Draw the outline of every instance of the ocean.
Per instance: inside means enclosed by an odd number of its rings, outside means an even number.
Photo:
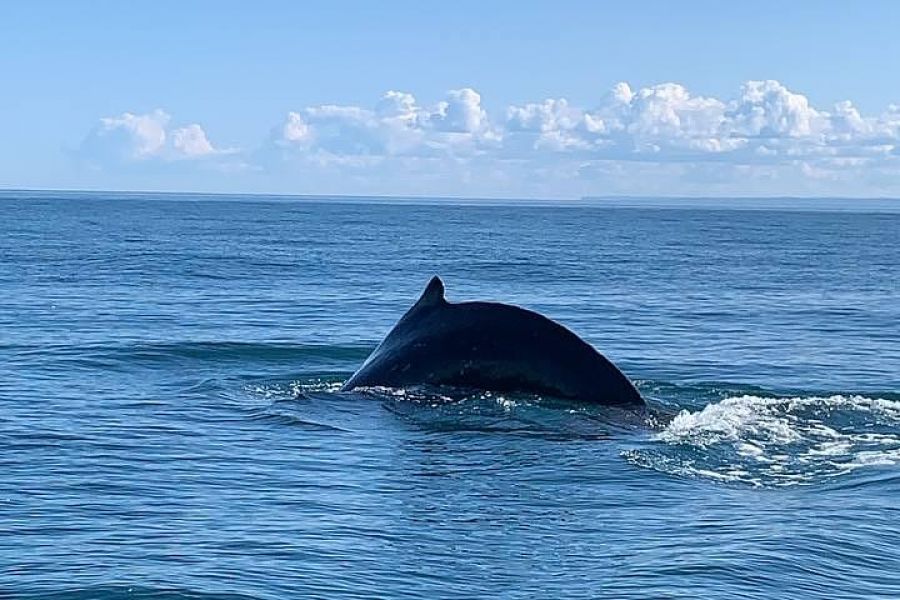
[[[571,205],[457,202],[6,191],[0,202],[0,597],[72,599],[353,598],[897,598],[900,590],[900,205],[891,203],[774,205],[722,201],[695,206],[588,201]],[[651,407],[641,415],[528,395],[475,392],[452,400],[417,389],[339,393],[340,383],[354,371],[435,274],[443,276],[449,301],[496,300],[532,308],[567,325],[615,362],[637,385]]]

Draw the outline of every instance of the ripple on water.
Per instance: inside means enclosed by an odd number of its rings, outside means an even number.
[[[211,593],[190,590],[171,588],[159,588],[135,586],[97,586],[91,587],[76,588],[60,591],[41,591],[31,595],[23,594],[16,597],[24,600],[30,598],[45,600],[209,600],[254,600],[255,596],[227,592]]]
[[[358,389],[348,393],[340,392],[341,382],[314,379],[281,384],[254,385],[247,388],[249,393],[269,403],[258,408],[260,417],[303,423],[308,422],[304,415],[311,412],[321,413],[321,408],[302,401],[325,402],[358,399],[379,402],[383,408],[413,427],[430,432],[483,433],[535,436],[551,439],[603,439],[645,428],[652,422],[653,415],[647,411],[587,405],[527,394],[501,393],[445,387],[424,386],[404,388],[375,387]]]

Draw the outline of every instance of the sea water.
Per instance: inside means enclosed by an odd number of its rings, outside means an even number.
[[[15,598],[810,598],[900,597],[900,212],[890,203],[757,206],[745,211],[737,201],[672,208],[598,201],[568,206],[419,201],[405,203],[181,195],[5,192],[0,197],[0,596]],[[651,410],[634,414],[519,394],[472,392],[456,397],[416,389],[339,393],[340,386],[436,274],[443,276],[449,301],[498,300],[540,311],[573,329],[621,367],[648,400]]]

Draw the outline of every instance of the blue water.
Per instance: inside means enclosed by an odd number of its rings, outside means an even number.
[[[0,199],[0,591],[13,598],[472,598],[900,598],[900,211],[649,209],[589,205],[566,207],[364,203],[171,196],[6,192]],[[599,348],[633,378],[652,406],[647,414],[620,413],[543,398],[482,393],[451,401],[418,389],[343,394],[336,391],[435,274],[443,275],[450,300],[493,299],[524,305],[561,321]]]

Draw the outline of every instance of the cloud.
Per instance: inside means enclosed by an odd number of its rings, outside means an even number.
[[[170,114],[158,109],[145,114],[124,113],[118,116],[102,118],[82,142],[78,155],[92,162],[101,164],[134,163],[149,161],[172,161],[198,159],[213,156],[225,152],[214,147],[199,124],[191,124],[181,127],[172,127]]]
[[[827,113],[818,111],[810,106],[806,97],[790,91],[777,81],[749,81],[743,85],[741,96],[729,107],[726,124],[733,134],[748,137],[789,138],[797,138],[821,136],[827,132],[829,125],[829,117]]]
[[[880,115],[865,115],[848,99],[826,108],[815,106],[806,96],[775,80],[747,81],[728,98],[696,94],[683,85],[671,82],[637,88],[621,81],[587,105],[581,107],[561,97],[526,102],[489,113],[476,89],[452,89],[436,102],[423,104],[410,92],[391,90],[369,106],[328,104],[295,108],[273,127],[263,146],[251,152],[235,153],[216,148],[198,124],[172,127],[170,115],[162,111],[103,118],[82,143],[82,154],[109,163],[193,163],[232,153],[259,176],[281,182],[280,190],[319,193],[396,193],[546,196],[605,194],[899,194],[900,186],[900,106],[893,105]]]
[[[173,130],[171,133],[172,141],[172,147],[177,157],[190,158],[208,156],[218,152],[211,144],[208,139],[204,130],[198,124],[192,124],[185,127]]]
[[[627,83],[619,83],[594,107],[587,109],[574,108],[561,98],[507,109],[506,136],[519,137],[513,146],[521,152],[525,135],[534,160],[544,151],[563,152],[596,159],[662,162],[725,162],[737,165],[763,163],[784,165],[801,160],[822,160],[833,157],[869,159],[887,155],[896,150],[900,137],[897,115],[890,111],[879,117],[863,117],[850,101],[838,102],[831,111],[814,108],[805,96],[791,91],[779,82],[770,80],[745,82],[736,98],[727,100],[693,95],[683,86],[669,82],[633,91]]]
[[[484,132],[488,126],[487,112],[481,108],[481,96],[471,88],[464,88],[448,92],[447,99],[438,103],[434,110],[429,116],[429,120],[436,130],[466,134],[476,134]]]
[[[275,135],[275,144],[309,153],[328,154],[336,159],[354,156],[387,157],[403,155],[420,157],[480,155],[494,159],[557,160],[561,154],[582,160],[675,161],[729,161],[736,164],[798,160],[804,157],[847,155],[869,156],[892,151],[898,141],[900,113],[895,107],[883,117],[863,117],[850,101],[839,102],[831,111],[814,108],[806,97],[773,80],[746,82],[732,100],[692,94],[683,84],[665,83],[634,90],[625,82],[618,83],[593,106],[584,108],[572,105],[563,97],[508,107],[500,118],[492,118],[481,105],[481,96],[470,87],[447,92],[446,98],[432,106],[421,106],[412,94],[389,90],[373,109],[356,106],[317,105],[289,113]]]
[[[309,107],[288,113],[283,123],[274,130],[271,143],[291,154],[304,153],[317,155],[321,161],[358,162],[361,157],[394,157],[403,156],[428,157],[475,154],[497,142],[499,138],[491,125],[486,111],[482,108],[480,94],[469,88],[448,91],[445,99],[432,106],[421,106],[412,94],[389,90],[372,109],[354,106],[324,105]]]

